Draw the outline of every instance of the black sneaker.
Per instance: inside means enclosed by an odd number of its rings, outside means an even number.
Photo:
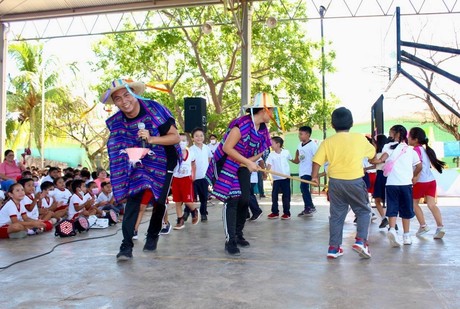
[[[240,251],[238,247],[237,246],[236,241],[227,241],[225,245],[225,250],[229,253],[227,254],[238,256],[240,255]]]
[[[143,251],[154,251],[156,250],[159,237],[158,235],[156,236],[151,236],[147,235],[146,242],[144,246]]]
[[[208,221],[206,213],[205,215],[201,215],[201,222],[203,222]]]
[[[185,222],[186,222],[190,214],[190,212],[184,212],[183,217],[182,217],[184,221]]]
[[[238,236],[237,239],[237,245],[241,246],[242,247],[249,247],[250,245],[250,243],[246,240],[245,239],[243,236]]]
[[[384,220],[383,218],[379,226],[380,230],[382,228],[385,228],[389,223],[387,218],[385,216]]]
[[[117,261],[124,261],[131,260],[133,257],[132,252],[132,248],[126,245],[122,244],[120,248],[120,250],[116,257],[117,259]]]
[[[258,213],[260,214],[253,214],[253,216],[248,220],[251,221],[255,221],[261,217],[263,212]]]

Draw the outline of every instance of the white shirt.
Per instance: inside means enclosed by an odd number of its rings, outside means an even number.
[[[254,172],[252,172],[250,178],[250,183],[258,183],[258,172],[256,171]],[[263,158],[259,158],[256,162],[258,164],[262,159]]]
[[[318,148],[318,146],[316,142],[312,140],[311,140],[302,146],[302,142],[301,144],[300,142],[297,149],[299,153],[299,176],[301,177],[305,175],[306,175],[310,176],[312,172],[312,159],[316,152]]]
[[[110,202],[112,200],[113,194],[111,191],[107,196],[104,192],[101,192],[98,196],[96,202],[97,203],[106,202]]]
[[[5,225],[9,225],[12,224],[11,217],[16,217],[19,221],[23,221],[22,216],[22,215],[27,213],[26,209],[24,207],[22,204],[16,205],[14,201],[13,200],[9,200],[0,210],[0,227]]]
[[[77,213],[79,213],[83,212],[84,208],[83,208],[78,211],[76,210],[75,206],[79,206],[83,204],[84,202],[84,197],[78,194],[73,194],[71,197],[69,202],[68,215],[69,218],[73,218]]]
[[[192,162],[195,161],[194,153],[187,149],[182,153],[184,154],[185,152],[185,157],[183,157],[183,160],[180,165],[176,165],[176,166],[173,172],[173,176],[177,178],[181,178],[188,177],[192,175]]]
[[[58,202],[62,202],[62,205],[69,205],[69,200],[72,195],[72,193],[67,189],[61,190],[57,188],[56,188],[52,191],[53,193],[53,198]]]
[[[27,194],[22,201],[21,199],[21,206],[24,206],[27,216],[32,219],[37,220],[38,220],[39,216],[39,212],[37,204],[34,207],[31,211],[27,210],[26,205],[30,205],[33,203],[34,195],[28,196]]]
[[[47,181],[53,183],[54,183],[54,182],[53,178],[49,175],[48,175],[44,177],[43,177],[41,181],[41,183],[43,183]]]
[[[206,174],[209,164],[209,160],[213,155],[210,149],[207,145],[203,144],[201,149],[197,145],[192,145],[189,150],[194,153],[194,156],[196,164],[196,173],[195,180],[205,178]]]
[[[48,208],[53,204],[54,200],[52,197],[44,197],[46,198],[42,198],[42,207],[44,208]]]
[[[397,158],[395,162],[392,170],[388,176],[386,185],[412,185],[413,171],[413,166],[414,166],[420,163],[417,153],[413,149],[413,148],[404,143],[400,143],[395,149],[390,149],[391,145],[397,144],[397,142],[393,142],[385,145],[383,148],[382,152],[387,154],[390,156],[386,159],[387,163],[389,160],[393,161]],[[406,148],[406,152],[399,157],[400,153]]]
[[[208,146],[212,154],[214,154],[214,153],[216,150],[219,144],[219,143],[217,140],[215,144],[208,143],[210,144],[206,145]]]
[[[289,151],[285,149],[282,149],[280,153],[276,153],[275,151],[270,152],[270,153],[266,161],[266,165],[270,165],[270,169],[276,172],[281,173],[286,175],[290,175],[290,169],[289,165],[288,160],[292,159],[291,155]],[[286,179],[286,177],[283,177],[272,174],[272,176],[273,180],[277,180]]]
[[[418,179],[417,183],[421,183],[430,182],[434,180],[435,180],[435,178],[431,169],[431,163],[429,158],[424,147],[422,146],[417,146],[413,149],[417,154],[419,158],[422,163],[422,170]]]
[[[376,170],[383,170],[384,164],[385,163],[380,163],[376,164]],[[383,154],[384,153],[380,152],[376,154],[376,159],[380,159]]]

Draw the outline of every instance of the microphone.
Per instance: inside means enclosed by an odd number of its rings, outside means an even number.
[[[145,124],[143,122],[139,122],[137,125],[139,130],[144,130],[145,128]],[[142,139],[142,148],[146,148],[145,145],[145,141],[142,137],[141,141]]]

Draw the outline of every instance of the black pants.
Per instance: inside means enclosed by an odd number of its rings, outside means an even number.
[[[139,214],[140,205],[144,191],[139,192],[139,193],[129,197],[126,203],[122,226],[123,238],[122,244],[126,245],[132,248],[134,245],[132,239],[136,222]],[[157,201],[154,201],[154,206],[150,220],[149,226],[147,232],[149,236],[158,236],[162,227],[162,223],[166,209],[166,202],[172,179],[172,172],[167,172],[165,179],[165,185]]]
[[[248,210],[249,201],[250,193],[250,174],[249,170],[245,167],[241,167],[238,169],[237,176],[240,184],[241,192],[241,196],[238,198],[234,198],[228,199],[224,205],[223,212],[223,217],[224,225],[226,236],[226,241],[232,241],[236,239],[236,237],[243,237],[243,231],[247,216]]]
[[[200,204],[200,214],[202,215],[206,215],[208,214],[207,209],[208,189],[208,184],[207,179],[203,178],[201,179],[197,179],[193,182],[195,195],[199,196]]]

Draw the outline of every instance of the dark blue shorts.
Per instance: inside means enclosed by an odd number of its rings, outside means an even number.
[[[384,176],[382,170],[377,170],[376,180],[374,186],[374,191],[372,197],[375,198],[379,198],[383,200],[385,200],[385,190],[387,177]]]
[[[392,186],[386,185],[386,194],[387,202],[386,217],[397,217],[399,212],[399,216],[404,219],[410,219],[414,217],[413,205],[412,190],[412,185]]]

